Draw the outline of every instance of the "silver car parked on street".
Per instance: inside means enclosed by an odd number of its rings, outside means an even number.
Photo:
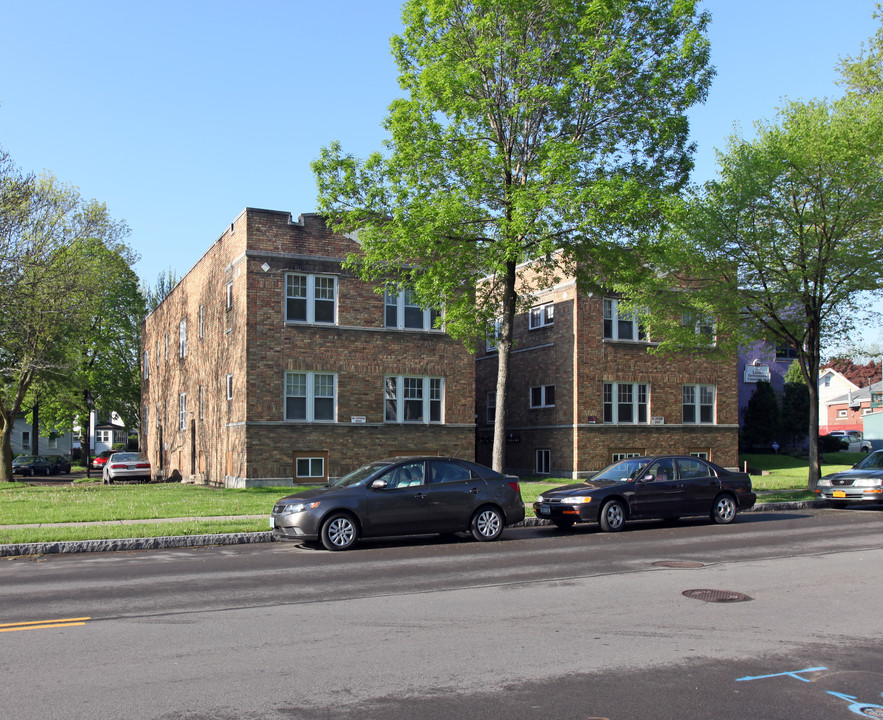
[[[816,492],[821,499],[834,506],[844,506],[851,503],[883,503],[883,450],[878,450],[868,456],[848,470],[824,476],[819,480]]]

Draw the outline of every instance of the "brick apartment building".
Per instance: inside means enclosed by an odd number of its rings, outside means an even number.
[[[320,215],[307,214],[294,221],[289,213],[246,208],[144,323],[142,338],[142,443],[156,474],[233,487],[321,480],[342,474],[370,460],[410,453],[448,454],[474,458],[474,359],[459,343],[431,325],[436,315],[411,303],[407,292],[380,294],[340,266],[347,255],[360,249],[355,240],[330,232]]]
[[[535,294],[534,307],[516,317],[515,342],[510,361],[506,427],[506,467],[516,473],[582,477],[628,456],[661,453],[694,454],[730,468],[738,465],[738,360],[736,355],[722,363],[696,356],[648,354],[651,344],[637,321],[618,311],[618,298],[579,293],[574,279],[566,277],[553,287]],[[497,356],[490,342],[476,357],[477,462],[491,461],[496,388]],[[711,327],[696,330],[711,333]]]

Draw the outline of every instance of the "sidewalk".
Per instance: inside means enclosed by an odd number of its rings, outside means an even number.
[[[235,545],[274,542],[272,530],[259,532],[180,536],[71,541],[54,541],[34,543],[23,543],[0,545],[0,557],[7,557],[92,552],[131,551],[176,548]],[[50,523],[0,526],[0,529],[128,525],[185,522],[205,519],[200,517],[169,518],[65,523]],[[804,509],[825,506],[821,500],[792,502],[759,503],[749,510],[742,512],[766,512]],[[547,525],[549,521],[528,517],[524,521],[509,527],[529,527]],[[216,520],[254,519],[267,518],[269,523],[269,515],[248,515],[244,516],[221,516],[211,518]]]

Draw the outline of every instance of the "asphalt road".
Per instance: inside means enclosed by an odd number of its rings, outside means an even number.
[[[594,525],[565,534],[549,528],[509,529],[500,543],[424,538],[367,542],[346,553],[331,553],[283,543],[204,548],[0,559],[0,718],[223,719],[523,718],[553,720],[688,718],[815,720],[883,716],[883,509],[748,513],[728,527],[700,521],[634,523],[620,534],[601,534]]]

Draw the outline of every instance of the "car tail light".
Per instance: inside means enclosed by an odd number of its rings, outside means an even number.
[[[146,463],[139,463],[134,466],[138,469],[143,469],[147,468],[148,469],[150,468],[150,464],[145,462]]]
[[[126,469],[127,465],[118,463],[116,464],[111,465],[111,469]]]
[[[520,495],[520,486],[518,481],[510,481],[508,484],[516,493]]]

